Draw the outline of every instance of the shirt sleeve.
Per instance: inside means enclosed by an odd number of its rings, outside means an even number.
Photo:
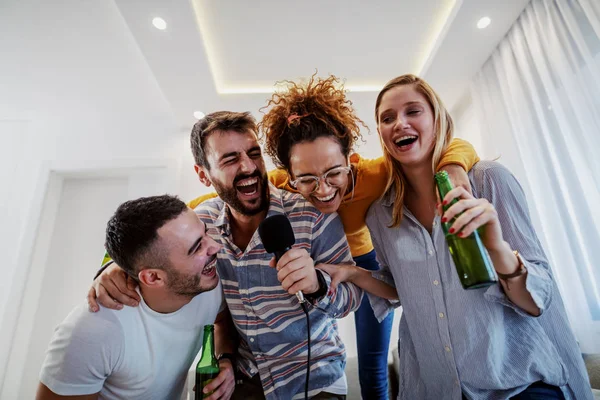
[[[64,396],[68,396],[92,394],[100,392],[106,380],[119,364],[123,350],[123,333],[120,325],[104,307],[97,313],[90,313],[85,306],[80,306],[73,311],[56,329],[48,348],[40,374],[40,381],[56,394]]]
[[[504,240],[515,250],[519,252],[527,270],[526,287],[542,314],[551,304],[554,283],[550,267],[544,252],[531,222],[525,195],[519,183],[509,170],[496,162],[492,166],[475,171],[474,183],[480,187],[479,196],[488,199],[496,209],[502,230]],[[493,285],[485,291],[485,298],[511,308],[521,315],[533,318],[532,316],[514,304],[505,294],[501,285]]]
[[[216,192],[212,192],[198,197],[192,200],[187,203],[187,206],[193,210],[194,209],[199,205],[204,202],[218,196]]]
[[[437,167],[438,171],[445,166],[452,164],[460,165],[466,172],[470,171],[476,163],[480,161],[479,157],[470,142],[455,137],[450,143],[442,155],[441,159]]]
[[[376,207],[371,207],[367,214],[367,223],[375,250],[380,269],[371,273],[373,277],[386,283],[395,288],[395,283],[391,272],[378,234],[379,230],[374,228],[378,224],[376,214]],[[367,295],[375,316],[379,322],[383,321],[391,311],[400,306],[402,306],[400,300],[391,300],[382,298],[374,294],[367,293]],[[384,227],[385,230],[390,228]]]
[[[340,218],[337,213],[329,214],[324,214],[318,213],[313,229],[312,234],[311,257],[313,258],[315,265],[319,263],[330,264],[354,264]],[[360,306],[363,294],[362,290],[353,284],[346,282],[340,283],[335,291],[330,294],[331,276],[325,272],[321,271],[325,280],[327,288],[327,294],[316,300],[313,305],[333,318],[343,318],[351,312],[355,310]]]
[[[288,182],[288,175],[286,171],[282,169],[276,169],[268,172],[268,176],[269,180],[272,184],[278,188],[285,188]]]

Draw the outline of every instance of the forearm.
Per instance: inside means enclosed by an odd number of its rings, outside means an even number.
[[[507,280],[499,279],[505,294],[514,304],[533,316],[539,316],[541,312],[539,308],[536,304],[526,286],[527,276],[527,271],[524,274]],[[489,251],[492,262],[497,272],[504,274],[510,274],[518,270],[520,266],[518,258],[512,251],[508,243],[504,242],[501,249]]]
[[[228,353],[232,354],[236,353],[238,345],[239,336],[228,310],[227,309],[219,314],[214,324],[215,326],[215,350],[216,354]]]
[[[369,293],[388,300],[398,300],[398,295],[396,289],[392,286],[380,280],[373,277],[371,271],[359,267],[355,267],[355,276],[351,280],[352,283]]]

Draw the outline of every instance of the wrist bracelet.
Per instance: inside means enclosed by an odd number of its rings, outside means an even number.
[[[508,284],[508,280],[523,275],[527,272],[527,270],[518,251],[514,250],[513,253],[516,257],[518,261],[519,264],[517,269],[515,272],[508,274],[503,274],[496,271],[498,278],[504,281],[505,281],[508,290],[510,290]]]

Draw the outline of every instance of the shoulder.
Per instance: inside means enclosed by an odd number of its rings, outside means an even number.
[[[284,189],[275,189],[278,190],[281,197],[282,205],[284,213],[288,215],[289,218],[291,214],[298,217],[303,216],[306,218],[317,218],[321,213],[313,204],[304,198],[301,194],[290,192]]]
[[[61,349],[65,352],[73,351],[93,353],[99,351],[120,352],[125,337],[122,324],[117,316],[121,311],[112,310],[101,307],[99,311],[95,313],[89,311],[87,305],[82,304],[74,309],[56,329],[51,344],[51,348]]]
[[[359,173],[361,173],[367,176],[379,176],[383,174],[387,174],[387,171],[384,157],[380,157],[373,159],[366,159],[355,153],[351,156],[350,161],[355,167]]]
[[[510,170],[500,163],[493,161],[480,161],[476,163],[468,174],[473,188],[476,194],[480,197],[487,197],[495,194],[499,191],[514,191],[515,189],[522,190],[517,180]]]
[[[370,207],[367,212],[366,217],[366,222],[367,226],[371,229],[375,228],[380,225],[382,220],[382,216],[386,215],[386,207],[383,203],[387,200],[385,200],[389,194],[386,193],[383,198],[375,201]]]
[[[215,220],[221,213],[225,205],[224,201],[218,197],[214,197],[203,202],[199,204],[193,209],[200,219],[206,223],[209,223]]]

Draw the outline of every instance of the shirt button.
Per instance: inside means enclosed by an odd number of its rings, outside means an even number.
[[[438,314],[440,318],[444,318],[444,313],[441,312]]]
[[[452,351],[450,350],[452,349],[448,346],[445,346],[445,350],[448,352]]]
[[[432,255],[433,254],[433,250],[430,249],[428,252],[429,255]]]
[[[437,280],[435,280],[434,279],[433,284],[437,286],[438,284],[439,286],[439,281]]]
[[[253,342],[256,340],[254,338],[250,338],[250,341]]]
[[[459,385],[459,380],[455,380],[455,384],[458,385]]]

